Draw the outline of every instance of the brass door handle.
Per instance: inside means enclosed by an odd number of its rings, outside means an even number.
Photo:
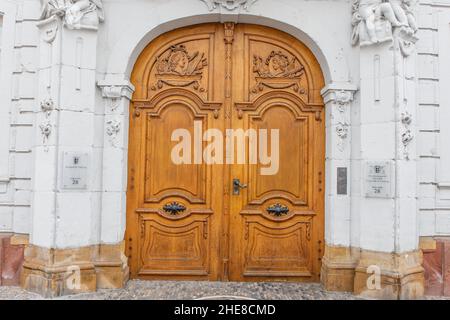
[[[241,184],[240,180],[238,179],[233,179],[233,195],[240,195],[240,190],[249,187],[245,184]]]

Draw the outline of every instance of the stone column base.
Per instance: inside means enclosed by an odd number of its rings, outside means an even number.
[[[72,294],[91,292],[95,291],[99,288],[122,288],[128,279],[128,268],[126,260],[123,254],[123,244],[118,245],[101,245],[72,249],[49,249],[36,246],[30,244],[25,250],[25,260],[23,266],[21,277],[21,286],[25,289],[29,291],[35,292],[49,298]]]
[[[325,253],[322,260],[321,277],[321,281],[326,290],[331,291],[343,291],[352,292],[354,287],[355,268],[357,263],[355,256],[358,253],[350,248],[344,247],[334,247],[326,245],[325,248]]]
[[[347,291],[363,297],[379,299],[416,299],[424,296],[424,269],[422,266],[422,251],[420,250],[408,253],[397,254],[367,251],[356,248],[334,247],[326,245],[325,252],[322,262],[321,281],[326,290],[331,291]]]
[[[115,289],[124,287],[129,279],[129,268],[127,262],[127,258],[124,254],[125,250],[125,241],[118,245],[99,245],[95,247],[96,255],[94,263],[95,265],[97,277],[97,289]]]
[[[362,250],[359,262],[355,270],[355,274],[354,293],[364,297],[380,299],[416,299],[424,296],[424,270],[422,266],[422,253],[420,250],[403,254],[399,254],[376,252]]]

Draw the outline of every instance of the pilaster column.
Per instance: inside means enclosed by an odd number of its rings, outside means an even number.
[[[355,270],[354,293],[375,298],[402,299],[410,299],[422,296],[424,283],[421,253],[418,247],[418,239],[416,157],[416,80],[415,76],[416,56],[414,51],[418,28],[415,16],[415,9],[409,0],[384,1],[380,0],[352,0],[352,28],[351,40],[359,54],[360,76],[359,107],[352,110],[352,171],[351,206],[352,210],[351,235],[351,244],[359,251]]]
[[[104,103],[103,138],[103,151],[100,163],[102,175],[101,186],[101,208],[99,226],[99,242],[104,247],[120,245],[121,251],[109,250],[114,256],[103,259],[104,255],[100,255],[96,264],[98,272],[97,288],[115,288],[120,287],[127,281],[129,272],[124,245],[124,237],[126,222],[126,206],[128,139],[129,114],[128,110],[134,87],[129,81],[122,78],[108,77],[104,80],[100,81],[96,84],[101,90]]]
[[[416,90],[415,65],[416,57],[412,51],[416,38],[402,28],[395,28],[393,32],[393,40],[360,48],[360,107],[356,116],[359,120],[359,146],[355,146],[355,168],[361,168],[354,174],[359,177],[360,184],[353,194],[354,209],[359,211],[359,235],[360,258],[356,268],[354,289],[355,293],[374,298],[401,299],[412,299],[423,295],[424,283],[421,252],[418,246],[417,192],[416,165]]]
[[[124,239],[124,235],[126,222],[126,202],[128,145],[129,105],[135,87],[127,80],[108,78],[98,82],[98,86],[102,91],[102,95],[105,103],[104,132],[103,160],[102,165],[103,178],[102,183],[102,211],[100,241],[103,243],[119,243]]]
[[[326,156],[326,179],[327,183],[325,204],[325,251],[322,263],[321,280],[327,290],[338,291],[352,291],[353,287],[355,261],[351,251],[350,223],[351,219],[351,144],[352,140],[351,129],[351,110],[356,90],[356,86],[346,83],[334,83],[329,85],[322,90],[326,111],[326,133],[327,137]]]
[[[22,287],[49,297],[75,293],[94,291],[98,288],[122,286],[128,273],[123,253],[123,245],[119,242],[101,244],[100,227],[103,190],[102,185],[102,173],[97,169],[103,161],[103,141],[98,142],[98,131],[102,132],[104,115],[96,100],[97,39],[99,23],[104,20],[100,2],[89,1],[72,5],[68,8],[58,3],[50,4],[43,2],[41,21],[37,25],[39,32],[38,100],[40,104],[36,108],[36,141],[33,148],[34,166],[32,205],[32,226],[30,245],[26,248],[21,280]]]
[[[95,209],[99,203],[94,191],[93,150],[94,138],[95,79],[97,34],[95,30],[73,30],[65,27],[64,22],[59,16],[54,15],[38,23],[40,38],[38,80],[38,100],[41,104],[36,107],[36,139],[33,153],[35,157],[32,196],[32,213],[33,219],[30,244],[25,252],[25,261],[22,274],[22,285],[27,289],[51,296],[72,292],[95,290],[95,268],[90,258],[90,251],[86,248],[92,244],[92,226],[95,222]],[[72,272],[77,273],[78,284],[72,288],[69,282]],[[68,248],[85,248],[74,252]]]

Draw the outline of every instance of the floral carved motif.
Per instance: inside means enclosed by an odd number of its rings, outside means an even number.
[[[338,136],[343,139],[347,138],[348,134],[348,129],[349,125],[346,123],[339,122],[337,126],[336,127],[336,131]]]
[[[120,132],[121,128],[121,122],[117,119],[113,119],[106,122],[106,133],[108,136],[112,145],[116,147],[118,133]]]
[[[50,97],[45,99],[40,103],[41,110],[44,114],[44,119],[39,126],[41,133],[43,137],[43,143],[46,144],[49,139],[50,135],[52,134],[53,128],[54,127],[51,120],[51,115],[53,110],[55,110],[55,105],[52,99]]]
[[[157,71],[156,76],[158,80],[156,84],[152,88],[152,90],[162,89],[166,85],[174,87],[187,87],[191,86],[196,90],[205,91],[205,89],[200,87],[200,81],[202,78],[204,69],[208,64],[207,58],[206,58],[204,53],[200,53],[197,51],[189,55],[189,53],[184,45],[176,45],[171,47],[168,51],[157,57],[156,66]]]
[[[40,105],[41,106],[41,110],[47,114],[51,113],[55,108],[53,100],[50,98],[46,98],[48,99],[43,100]]]
[[[409,160],[409,152],[408,147],[410,143],[414,140],[414,136],[411,130],[411,126],[413,119],[411,114],[407,111],[405,111],[405,112],[401,114],[401,121],[404,127],[404,131],[401,136],[401,138],[404,148],[404,155],[406,160]]]
[[[333,85],[327,88],[322,92],[324,99],[324,101],[330,111],[329,115],[335,125],[335,132],[338,139],[333,140],[339,151],[343,153],[350,141],[351,131],[351,120],[350,111],[352,102],[354,99],[355,92],[357,91],[356,87],[350,86],[346,88],[340,88]]]
[[[49,119],[45,119],[39,126],[41,133],[43,137],[43,142],[45,143],[49,138],[52,132],[53,126],[50,120]]]
[[[253,71],[256,75],[256,79],[257,83],[252,90],[253,95],[263,91],[265,87],[273,89],[285,89],[292,88],[296,93],[305,94],[306,90],[300,87],[299,81],[304,73],[305,71],[304,66],[300,64],[295,57],[287,55],[280,51],[273,51],[265,58],[254,54],[253,61]]]
[[[336,133],[339,138],[338,147],[341,152],[344,151],[345,147],[346,139],[348,138],[349,132],[349,124],[346,122],[339,122],[336,126]]]
[[[335,100],[338,106],[338,110],[341,112],[344,112],[345,110],[352,101],[353,99],[353,92],[342,90],[341,91],[337,91],[335,94]]]

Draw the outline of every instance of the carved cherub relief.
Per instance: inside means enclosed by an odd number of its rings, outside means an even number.
[[[101,0],[41,0],[41,19],[47,19],[53,16],[58,16],[64,19],[64,24],[71,29],[96,28],[100,22],[104,22],[103,6]]]
[[[209,64],[205,54],[198,51],[190,53],[184,44],[170,46],[169,50],[168,50],[156,58],[156,78],[159,80],[151,87],[153,91],[161,89],[166,85],[172,87],[191,87],[201,92],[205,92],[205,88],[201,87],[201,83],[203,76],[204,68]]]
[[[40,19],[45,19],[50,18],[50,17],[55,15],[63,17],[65,15],[65,11],[68,6],[69,2],[68,0],[41,0],[41,14]]]
[[[100,22],[104,20],[103,12],[103,8],[101,0],[72,0],[72,5],[67,8],[66,12],[66,16],[65,20],[68,26],[72,28],[75,28],[82,25],[87,26],[96,26]]]
[[[284,54],[280,51],[272,51],[268,57],[264,59],[260,56],[254,56],[254,62],[253,71],[258,74],[258,76],[263,78],[278,77],[286,77],[290,78],[299,76],[303,70],[303,66],[297,64],[295,56],[290,58]]]
[[[301,87],[302,76],[305,74],[305,67],[300,63],[296,57],[285,53],[279,50],[273,50],[265,57],[255,54],[253,57],[253,68],[252,70],[256,75],[255,79],[256,83],[250,91],[254,95],[264,91],[264,88],[279,89],[285,89],[292,88],[294,92],[298,93],[302,95],[306,93],[305,88]]]
[[[157,58],[157,70],[159,74],[173,74],[183,76],[201,75],[205,66],[207,66],[207,60],[204,54],[200,55],[198,51],[191,54],[190,55],[184,45],[178,45],[176,46],[172,46],[167,54]]]
[[[367,45],[385,41],[392,39],[392,28],[403,28],[408,34],[412,35],[417,32],[417,24],[411,6],[411,0],[355,0],[353,6],[353,13],[352,22],[353,28],[352,41],[353,45],[359,44],[362,45]]]

